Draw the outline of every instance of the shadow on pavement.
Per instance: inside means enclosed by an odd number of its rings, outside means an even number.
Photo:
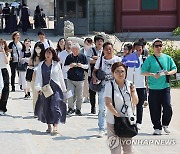
[[[29,130],[32,135],[50,135],[48,133],[35,130]]]
[[[79,140],[83,139],[90,140],[92,138],[97,138],[97,135],[92,135],[88,136],[82,136],[76,137],[62,136],[53,138],[53,140]]]
[[[0,133],[4,133],[7,134],[5,133],[18,134],[29,134],[30,133],[29,129],[26,129],[22,130],[16,130],[4,131],[0,131]]]

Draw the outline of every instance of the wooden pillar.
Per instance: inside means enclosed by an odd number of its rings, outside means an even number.
[[[180,0],[176,0],[176,5],[177,3],[176,7],[177,5],[177,27],[180,27]]]
[[[115,20],[114,18],[115,27],[115,31],[116,33],[120,33],[122,30],[122,0],[114,0],[114,14]]]

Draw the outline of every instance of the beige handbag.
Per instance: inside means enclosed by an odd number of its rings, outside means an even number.
[[[42,87],[42,91],[43,93],[46,98],[51,96],[51,94],[52,96],[54,92],[53,91],[50,85],[51,84],[46,84],[46,85]]]

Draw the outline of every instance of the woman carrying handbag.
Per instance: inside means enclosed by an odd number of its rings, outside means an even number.
[[[63,100],[64,100],[64,95],[62,94],[66,92],[66,87],[64,81],[62,72],[60,64],[58,62],[59,60],[57,56],[56,51],[52,48],[50,47],[45,50],[45,58],[38,66],[36,73],[35,88],[38,92],[39,94],[35,109],[35,114],[41,122],[45,123],[48,125],[48,129],[46,131],[47,133],[51,133],[51,135],[58,135],[59,133],[57,129],[59,123],[65,123],[66,119],[66,105]],[[53,129],[52,127],[53,124]]]
[[[135,87],[130,82],[125,79],[127,70],[125,65],[120,62],[117,62],[113,64],[111,69],[114,79],[112,82],[108,82],[105,87],[105,89],[104,96],[107,109],[107,114],[106,119],[107,123],[107,127],[108,145],[111,151],[111,154],[121,154],[123,148],[123,152],[129,154],[133,153],[132,145],[128,144],[130,143],[125,141],[129,140],[128,141],[132,139],[131,137],[126,138],[117,136],[117,132],[115,132],[115,118],[118,117],[126,117],[126,116],[131,120],[133,120],[129,122],[134,126],[136,122],[135,117],[133,113],[133,109],[138,102],[138,99]],[[113,84],[114,89],[113,91],[112,85]],[[114,98],[111,97],[114,95]],[[133,118],[135,119],[130,119]]]

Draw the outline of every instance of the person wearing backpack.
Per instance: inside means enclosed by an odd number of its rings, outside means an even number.
[[[97,60],[101,55],[103,53],[103,49],[102,46],[103,48],[104,39],[102,35],[96,35],[94,38],[95,47],[90,48],[87,53],[87,57],[89,65],[90,66],[88,72],[88,78],[89,84],[92,78],[92,74],[95,64]],[[96,92],[95,92],[89,88],[89,95],[91,107],[91,112],[92,114],[96,114]]]
[[[115,55],[114,56],[114,51],[112,43],[108,42],[107,42],[103,44],[103,50],[104,56],[102,56],[97,60],[95,65],[94,68],[92,75],[93,78],[92,79],[94,84],[98,84],[99,80],[97,74],[101,67],[101,69],[104,73],[104,79],[101,80],[102,83],[101,84],[102,88],[101,89],[98,93],[98,104],[99,108],[98,115],[98,120],[99,134],[97,135],[100,139],[101,138],[105,135],[105,102],[103,96],[105,88],[105,85],[110,81],[114,79],[112,75],[111,69],[112,65],[116,62],[121,62],[122,60],[121,58]],[[101,74],[103,74],[102,72]]]
[[[49,46],[50,47],[54,48],[53,45],[52,41],[47,39],[46,38],[45,33],[43,31],[39,31],[38,34],[38,38],[40,39],[36,42],[41,42],[45,45],[44,46],[46,50]]]
[[[169,77],[177,72],[177,68],[173,60],[170,56],[163,53],[162,50],[163,47],[162,40],[157,38],[153,40],[152,46],[154,51],[154,54],[148,57],[143,64],[141,68],[141,74],[148,77],[149,93],[148,102],[149,100],[149,105],[151,120],[153,125],[154,131],[153,135],[161,135],[162,129],[163,128],[165,132],[165,133],[169,134],[170,132],[169,128],[168,127],[170,123],[172,116],[172,109],[170,91]]]

